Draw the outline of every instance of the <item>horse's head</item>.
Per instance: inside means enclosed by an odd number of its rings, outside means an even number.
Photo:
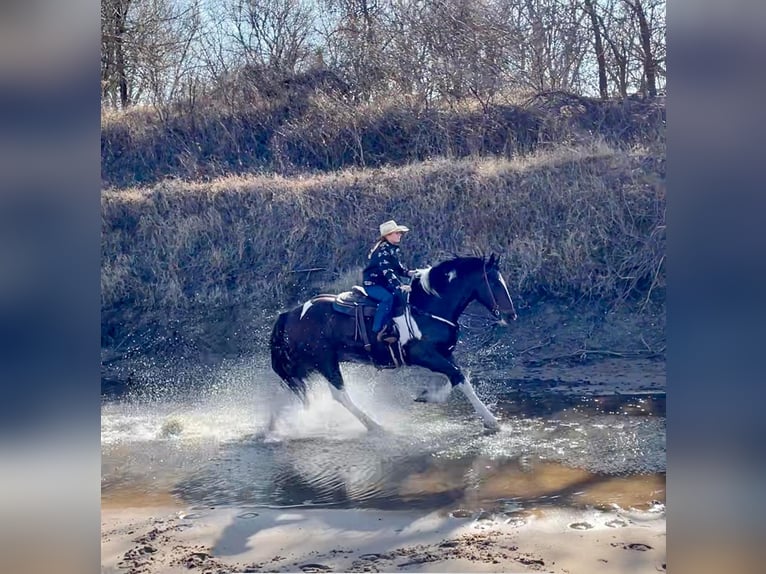
[[[517,314],[505,281],[499,269],[499,258],[493,253],[488,260],[484,261],[482,273],[483,279],[476,289],[476,298],[482,304],[498,319],[500,324],[505,325],[510,321],[516,320]]]

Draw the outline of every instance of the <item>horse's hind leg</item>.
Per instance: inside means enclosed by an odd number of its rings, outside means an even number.
[[[283,380],[286,386],[291,390],[293,395],[300,399],[304,409],[308,407],[308,399],[306,385],[302,378],[287,375]],[[284,413],[288,411],[291,406],[290,401],[282,404],[272,411],[269,416],[269,421],[266,427],[267,432],[271,433],[275,432],[277,423]]]
[[[344,384],[337,359],[327,359],[320,369],[320,371],[327,379],[330,383],[333,398],[345,407],[349,411],[369,430],[382,430],[382,426],[357,407],[348,394]]]

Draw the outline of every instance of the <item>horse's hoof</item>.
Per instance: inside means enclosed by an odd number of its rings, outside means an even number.
[[[500,426],[498,422],[497,421],[491,422],[484,421],[484,427],[487,432],[488,433],[492,433],[499,432],[500,430]]]
[[[416,402],[440,404],[446,403],[448,400],[452,389],[451,385],[447,384],[441,387],[434,387],[422,389],[418,395],[414,400]]]

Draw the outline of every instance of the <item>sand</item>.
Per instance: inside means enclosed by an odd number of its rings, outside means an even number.
[[[127,502],[102,508],[102,573],[140,573],[331,572],[543,572],[566,573],[630,572],[634,574],[662,572],[666,569],[666,530],[664,508],[645,510],[547,508],[519,513],[490,514],[477,512],[352,510],[320,508],[185,508],[178,505],[132,506]]]

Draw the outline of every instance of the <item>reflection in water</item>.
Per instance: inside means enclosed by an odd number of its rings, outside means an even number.
[[[341,507],[401,508],[449,506],[462,509],[517,508],[546,504],[641,506],[664,500],[665,445],[664,399],[647,395],[636,397],[555,396],[538,388],[488,397],[494,411],[502,413],[501,432],[486,435],[468,403],[456,396],[445,405],[427,405],[411,402],[423,379],[378,374],[370,381],[370,371],[345,370],[353,398],[391,430],[384,435],[368,434],[354,418],[332,400],[324,385],[313,391],[308,412],[288,395],[275,392],[278,386],[270,373],[261,371],[256,379],[248,365],[238,365],[199,386],[193,393],[126,397],[102,405],[102,497],[108,505],[129,496],[163,500],[167,492],[190,505],[331,505]],[[283,412],[275,429],[268,428],[272,413]]]

